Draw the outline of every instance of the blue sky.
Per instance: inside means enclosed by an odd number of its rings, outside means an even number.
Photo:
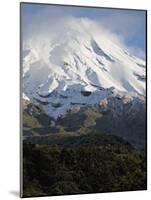
[[[142,10],[126,10],[116,9],[94,8],[81,7],[63,6],[59,6],[40,4],[30,4],[24,3],[21,7],[23,23],[23,28],[25,32],[24,34],[28,33],[29,30],[30,32],[31,25],[33,22],[38,24],[38,19],[45,21],[49,18],[53,18],[54,19],[54,23],[58,21],[62,17],[66,16],[85,17],[98,22],[108,29],[112,32],[118,34],[123,40],[126,45],[127,46],[135,51],[137,51],[138,56],[142,57],[143,58],[145,57],[146,41],[146,12]]]

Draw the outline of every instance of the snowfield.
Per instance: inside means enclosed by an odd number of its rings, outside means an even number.
[[[30,100],[33,103],[42,105],[48,114],[56,118],[61,115],[65,115],[66,111],[78,104],[82,106],[97,103],[102,99],[110,97],[114,95],[128,95],[132,97],[134,96],[145,95],[145,87],[146,65],[145,61],[130,54],[127,49],[116,40],[114,36],[105,31],[98,25],[86,19],[72,19],[65,21],[65,28],[63,32],[46,36],[39,36],[24,40],[23,45],[22,58],[23,56],[23,96]]]

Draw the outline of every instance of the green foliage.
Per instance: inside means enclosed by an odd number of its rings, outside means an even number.
[[[55,195],[69,194],[86,193],[109,192],[114,191],[137,190],[141,190],[146,189],[146,161],[145,152],[135,149],[130,145],[122,140],[122,139],[111,136],[110,137],[106,136],[94,134],[93,137],[89,136],[79,136],[81,143],[77,144],[77,141],[70,141],[72,145],[67,147],[55,145],[54,146],[42,145],[37,145],[24,142],[23,158],[24,156],[23,172],[24,178],[23,182],[24,190],[24,197],[32,196]]]
[[[26,136],[32,137],[35,136],[39,136],[44,135],[57,133],[59,132],[59,128],[55,127],[51,127],[51,121],[54,120],[52,117],[48,116],[42,108],[42,107],[31,104],[28,104],[26,109],[24,109],[23,116],[23,135]]]
[[[75,131],[79,129],[83,126],[83,123],[86,117],[82,112],[77,112],[79,113],[69,113],[65,116],[67,117],[61,118],[58,120],[58,124],[64,126],[64,129],[67,131]]]
[[[51,126],[51,120],[55,121],[45,113],[42,108],[31,104],[29,104],[23,114],[23,130],[25,138],[23,145],[23,185],[24,197],[36,196],[53,195],[88,193],[137,190],[143,190],[147,188],[146,173],[146,154],[143,150],[135,149],[132,145],[122,138],[114,135],[121,135],[134,143],[136,140],[143,141],[141,137],[137,139],[135,134],[133,135],[129,129],[126,129],[114,120],[113,122],[112,113],[109,111],[101,114],[98,109],[94,107],[84,107],[76,112],[69,111],[65,117],[61,117],[55,122],[55,126]],[[118,125],[121,129],[112,126]],[[133,127],[130,125],[126,124],[126,127]],[[133,140],[128,137],[131,135]],[[125,129],[125,133],[121,132]],[[143,144],[142,148],[146,148]],[[136,132],[135,127],[134,128],[134,132]]]
[[[116,118],[113,113],[115,113],[110,109],[103,111],[99,110],[96,106],[88,106],[82,107],[77,109],[69,110],[65,116],[60,117],[56,120],[46,114],[42,107],[37,106],[32,104],[29,104],[23,113],[23,133],[26,138],[26,136],[31,140],[36,140],[43,141],[42,143],[47,144],[47,139],[52,138],[51,135],[71,136],[84,135],[91,133],[103,133],[112,135],[116,135],[124,138],[136,147],[145,148],[146,142],[146,123],[145,117],[140,119],[139,120],[140,116],[137,116],[133,119],[129,118],[126,114],[127,107],[125,107],[125,113],[122,117]],[[53,127],[52,125],[55,120],[55,124]],[[42,136],[46,136],[45,138]]]

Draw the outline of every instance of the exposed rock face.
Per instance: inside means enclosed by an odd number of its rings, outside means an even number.
[[[24,99],[23,97],[22,102],[23,109],[26,109],[28,104],[30,103],[30,101],[26,99]]]
[[[145,98],[142,96],[133,97],[133,98],[126,96],[120,97],[120,99],[117,95],[116,97],[111,97],[100,102],[99,108],[101,113],[103,112],[103,117],[97,119],[97,126],[100,130],[104,130],[106,132],[110,134],[116,134],[126,139],[134,145],[139,146],[144,146],[146,143],[146,105]]]
[[[108,102],[107,98],[105,98],[101,100],[99,104],[101,108],[105,111],[107,110]]]

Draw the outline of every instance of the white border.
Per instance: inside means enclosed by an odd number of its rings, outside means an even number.
[[[0,199],[10,200],[14,199],[18,199],[17,192],[19,192],[19,1],[15,0],[7,0],[1,1],[0,10],[0,56],[1,54],[0,63],[0,132]],[[43,1],[38,0],[34,0],[30,1],[28,0],[25,2],[35,2],[48,3],[63,4],[78,5],[97,6],[104,7],[125,8],[144,9],[148,9],[148,78],[148,191],[131,192],[109,193],[99,194],[83,195],[79,195],[55,197],[50,197],[38,198],[41,199],[59,199],[63,200],[68,199],[77,200],[81,199],[86,200],[100,200],[98,199],[107,200],[109,199],[114,200],[120,199],[124,200],[137,198],[137,200],[148,199],[151,194],[151,139],[150,135],[151,113],[151,105],[150,101],[151,89],[150,83],[151,77],[151,56],[151,41],[150,37],[151,33],[151,1],[149,0],[142,1],[142,0],[96,0],[47,0]],[[32,199],[38,199],[36,198],[29,198]]]

